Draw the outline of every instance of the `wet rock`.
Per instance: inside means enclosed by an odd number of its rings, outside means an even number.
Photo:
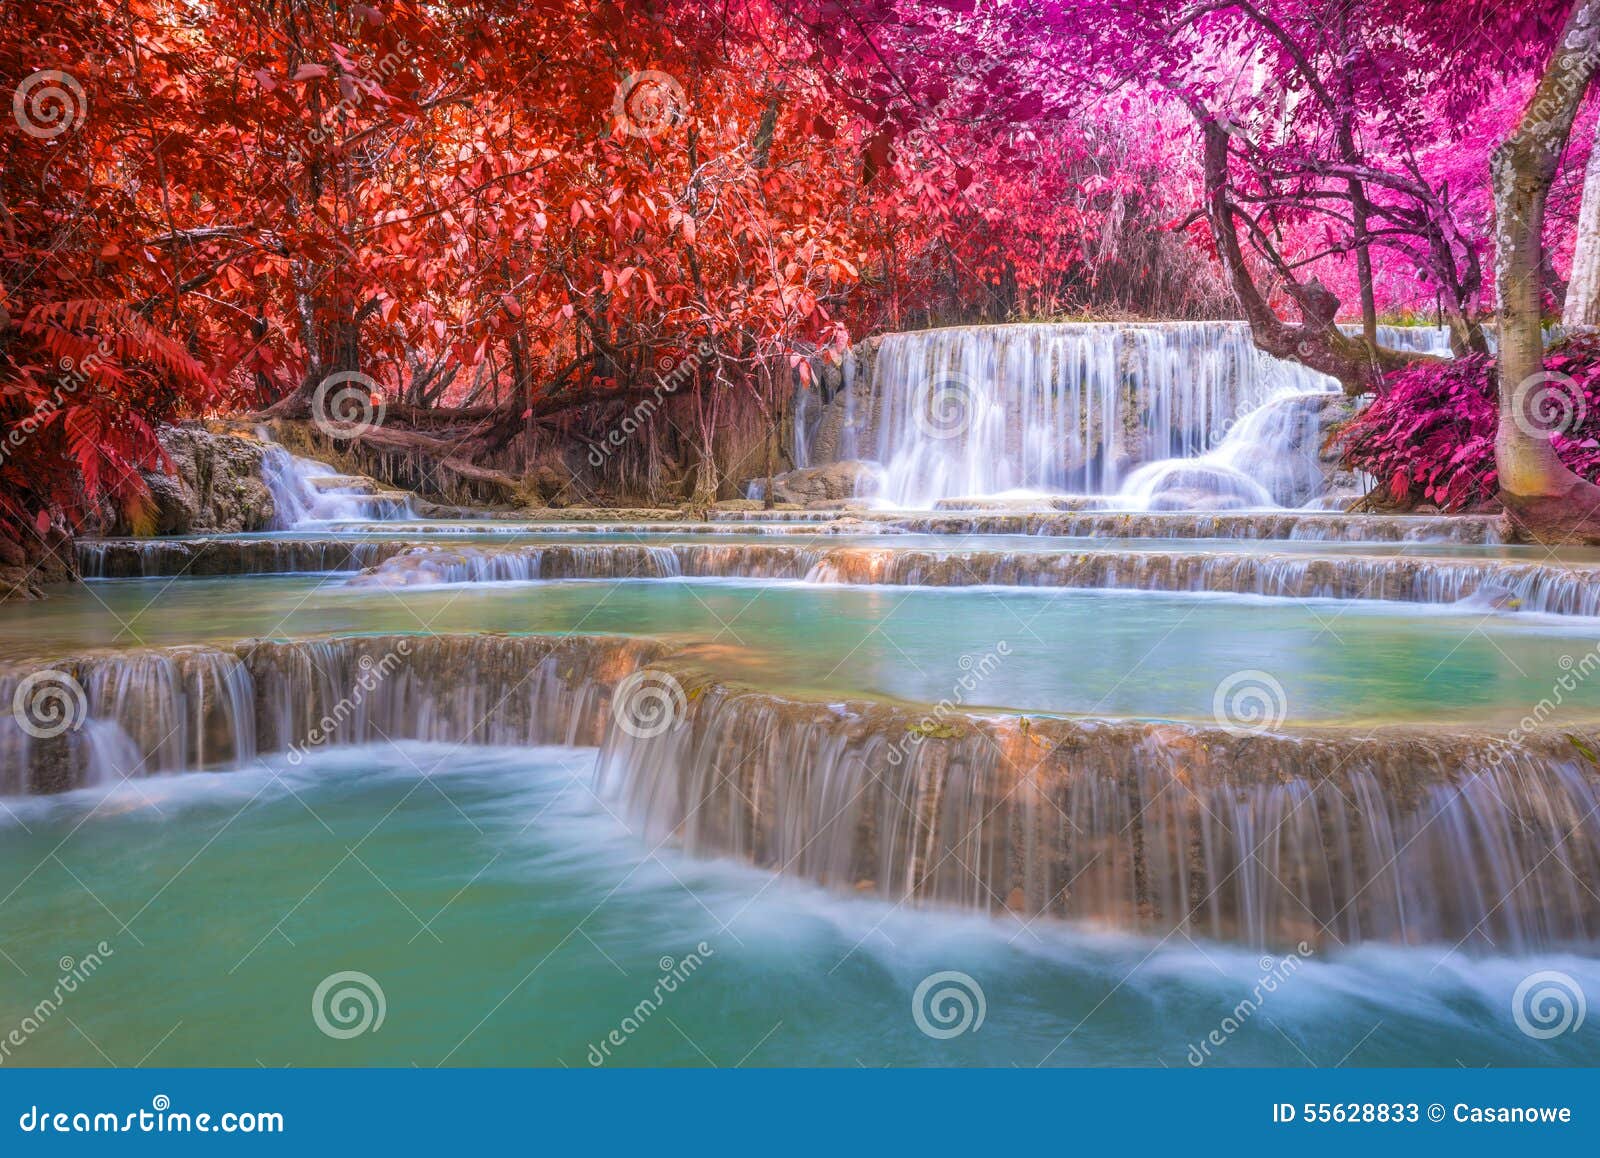
[[[154,503],[152,522],[136,526],[122,511],[108,510],[104,530],[113,536],[138,533],[159,535],[267,530],[273,526],[275,510],[273,496],[262,476],[262,460],[269,447],[257,440],[234,434],[213,432],[196,426],[162,427],[157,436],[172,468],[170,473],[158,470],[143,473]]]
[[[711,510],[725,512],[745,512],[754,513],[768,510],[785,511],[794,511],[803,509],[799,504],[778,502],[769,509],[763,500],[755,499],[735,499],[722,501],[712,504]]]
[[[850,460],[795,470],[772,477],[773,496],[778,502],[805,505],[870,497],[878,493],[882,482],[882,469],[877,464],[859,460]],[[766,479],[751,479],[748,485],[751,499],[761,499],[765,493]]]
[[[0,537],[0,602],[30,600],[44,597],[46,588],[52,584],[70,581],[78,575],[70,539],[60,531],[52,529],[42,537],[25,532],[25,541],[14,541]]]

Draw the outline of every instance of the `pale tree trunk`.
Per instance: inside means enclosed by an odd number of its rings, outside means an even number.
[[[1600,328],[1600,130],[1586,166],[1571,272],[1563,314],[1563,326],[1568,331]]]
[[[1600,0],[1576,0],[1550,61],[1514,131],[1496,151],[1491,161],[1496,211],[1496,278],[1499,297],[1499,417],[1495,459],[1502,501],[1515,529],[1544,541],[1600,540],[1600,489],[1580,479],[1560,462],[1551,443],[1552,432],[1561,428],[1549,418],[1574,413],[1582,398],[1566,396],[1562,382],[1544,379],[1541,305],[1542,235],[1547,197],[1579,105],[1600,62]]]

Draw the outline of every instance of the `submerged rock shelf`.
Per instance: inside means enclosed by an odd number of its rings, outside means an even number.
[[[955,511],[888,517],[888,524],[906,532],[941,534],[1015,534],[1128,538],[1280,539],[1310,541],[1377,542],[1442,542],[1491,545],[1502,542],[1498,518],[1486,516],[1412,516],[1356,515],[1298,511],[1193,513],[1164,512],[1058,512]]]
[[[1257,732],[1154,721],[1081,720],[917,707],[867,699],[823,703],[714,681],[655,640],[591,637],[386,635],[86,655],[0,669],[0,696],[11,702],[42,669],[70,675],[83,690],[82,716],[70,730],[41,739],[7,719],[0,727],[6,793],[40,793],[164,772],[242,767],[263,753],[409,738],[478,744],[601,745],[599,790],[617,795],[653,837],[849,890],[893,899],[1270,944],[1443,941],[1503,949],[1591,942],[1600,934],[1600,777],[1568,737],[1388,728],[1365,733],[1329,728]]]
[[[486,546],[409,545],[350,581],[359,586],[395,586],[565,579],[653,579],[691,577],[804,580],[813,583],[935,587],[1000,586],[1227,593],[1279,597],[1383,600],[1448,605],[1470,599],[1482,611],[1517,610],[1574,616],[1600,616],[1600,569],[1576,565],[1380,556],[1102,550],[1068,551],[940,551],[916,549],[784,544],[677,543],[656,546],[644,544]]]

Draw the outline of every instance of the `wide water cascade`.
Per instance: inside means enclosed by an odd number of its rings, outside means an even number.
[[[1593,619],[1510,613],[1482,606],[1037,587],[898,587],[714,578],[561,579],[489,584],[380,587],[350,584],[346,573],[325,576],[165,578],[103,582],[80,598],[51,599],[31,609],[24,623],[0,624],[0,661],[24,673],[91,653],[204,644],[231,654],[244,639],[320,640],[348,635],[597,634],[667,638],[719,677],[796,695],[934,703],[950,696],[969,664],[1006,643],[1007,655],[962,701],[1002,711],[1212,722],[1217,688],[1233,674],[1261,668],[1275,682],[1282,726],[1407,724],[1510,730],[1568,674],[1573,682],[1549,727],[1583,728],[1600,717],[1600,681],[1585,675],[1595,667]]]
[[[602,738],[611,685],[663,649],[652,641],[491,635],[406,635],[294,641],[246,640],[230,648],[196,646],[88,655],[57,661],[41,684],[37,664],[0,668],[0,696],[7,704],[54,694],[61,709],[92,725],[41,736],[28,731],[14,714],[0,722],[0,794],[53,792],[163,773],[245,767],[260,753],[407,738],[485,744],[596,744]],[[72,705],[70,689],[81,688],[82,702]]]
[[[852,357],[830,416],[813,391],[801,395],[793,454],[798,465],[863,458],[883,464],[882,499],[894,506],[927,508],[942,499],[1011,493],[1100,495],[1116,508],[1140,510],[1216,510],[1304,506],[1322,494],[1319,414],[1339,396],[1336,382],[1298,365],[1256,351],[1244,322],[1172,322],[1168,323],[1044,323],[961,327],[885,335],[878,343],[864,372]],[[1378,338],[1394,348],[1449,355],[1448,334],[1440,328],[1383,326]]]
[[[1112,928],[1141,928],[1265,944],[1447,941],[1513,948],[1592,941],[1600,927],[1600,906],[1590,891],[1600,879],[1600,782],[1569,747],[1499,750],[1485,737],[1442,738],[1403,732],[1373,738],[1336,733],[1288,737],[1166,725],[987,718],[949,712],[934,715],[870,704],[808,704],[761,694],[712,688],[695,700],[682,727],[650,737],[612,729],[602,759],[602,775],[621,790],[656,838],[891,899],[1060,916]]]
[[[1289,734],[1188,724],[1018,716],[776,696],[716,681],[654,641],[585,637],[392,635],[89,655],[57,664],[83,691],[89,727],[42,739],[9,722],[0,732],[8,794],[110,785],[162,772],[251,767],[260,753],[287,752],[292,764],[323,747],[422,739],[474,745],[603,745],[598,792],[618,798],[651,838],[887,899],[1081,920],[1105,928],[1199,935],[1259,945],[1447,941],[1516,950],[1590,942],[1600,929],[1600,779],[1562,736],[1507,743],[1490,734],[1443,735],[1403,728],[1365,735],[1336,729]],[[13,701],[30,672],[0,671],[0,696]]]
[[[163,1066],[658,1065],[1167,1065],[1185,1069],[1203,1059],[1192,1051],[1266,974],[1278,979],[1269,1009],[1241,1029],[1207,1065],[1593,1064],[1593,1049],[1582,1032],[1536,1041],[1512,1026],[1506,996],[1535,968],[1564,970],[1592,994],[1600,989],[1600,967],[1580,954],[1496,955],[1378,944],[1300,954],[1105,932],[1070,923],[912,908],[642,842],[636,821],[592,796],[593,749],[468,747],[404,742],[312,751],[298,766],[277,755],[241,772],[141,780],[113,788],[7,802],[0,812],[0,864],[7,953],[29,977],[54,977],[63,951],[81,952],[107,934],[108,908],[130,924],[100,976],[71,995],[71,1005],[7,1059],[18,1065],[106,1065],[105,1058]],[[388,1018],[381,1031],[335,1040],[313,1025],[308,998],[331,968],[368,970],[387,992]],[[910,1017],[912,992],[931,974],[952,969],[976,979],[988,1000],[982,1031],[935,1040]],[[620,1019],[651,993],[665,957],[699,966],[609,1059],[597,1051]],[[0,988],[0,1013],[22,1017],[39,995],[24,984]]]

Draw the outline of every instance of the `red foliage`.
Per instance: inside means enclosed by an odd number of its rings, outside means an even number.
[[[156,422],[303,395],[331,372],[361,372],[390,398],[419,407],[473,405],[556,425],[557,406],[605,406],[649,386],[662,364],[693,362],[692,395],[744,389],[773,404],[806,354],[882,327],[1095,308],[1184,314],[1216,309],[1172,232],[1199,198],[1189,117],[1163,93],[1199,97],[1234,119],[1238,187],[1264,236],[1280,237],[1296,268],[1348,267],[1352,237],[1325,200],[1350,183],[1338,129],[1355,131],[1377,223],[1371,239],[1402,273],[1479,254],[1488,234],[1459,208],[1484,189],[1494,116],[1466,131],[1437,92],[1483,92],[1492,113],[1544,47],[1545,23],[1525,15],[1461,41],[1447,6],[1384,0],[1193,4],[1183,0],[1057,0],[988,6],[945,0],[833,0],[797,6],[765,0],[244,0],[201,8],[157,0],[30,0],[0,20],[0,412],[8,433],[0,471],[0,532],[83,512],[106,494],[135,501]],[[1507,36],[1527,50],[1485,66]],[[1241,67],[1259,57],[1266,71],[1241,85]]]
[[[1343,449],[1345,466],[1371,474],[1390,500],[1404,507],[1426,501],[1446,511],[1472,510],[1493,502],[1498,488],[1493,448],[1498,424],[1498,373],[1490,355],[1474,355],[1443,362],[1418,363],[1388,375],[1385,390],[1334,438]],[[1548,353],[1544,364],[1551,375],[1549,403],[1568,419],[1552,440],[1562,461],[1586,480],[1600,478],[1600,335],[1580,335],[1557,344]]]

